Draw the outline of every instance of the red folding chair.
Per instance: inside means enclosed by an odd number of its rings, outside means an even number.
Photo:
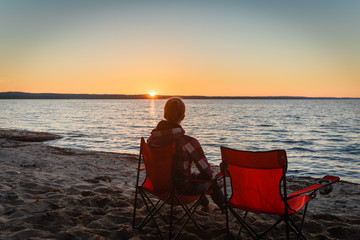
[[[169,239],[176,239],[190,219],[201,232],[203,230],[193,215],[206,193],[202,195],[192,196],[186,196],[178,193],[175,188],[173,183],[172,170],[173,161],[176,157],[176,141],[162,148],[151,148],[146,144],[145,140],[141,137],[140,152],[137,171],[137,177],[135,189],[135,194],[133,218],[133,228],[140,230],[151,220],[157,229],[162,239],[165,239],[164,235],[160,228],[158,223],[159,219],[169,224]],[[135,222],[137,221],[136,216],[138,204],[137,205],[138,195],[140,195],[142,200],[146,207],[147,214],[137,226]],[[180,227],[176,234],[173,236],[172,232],[173,230],[174,206],[180,206],[184,211],[183,215],[178,219]],[[141,170],[145,170],[146,176],[144,181],[141,185],[139,184],[140,172]],[[161,211],[166,204],[170,206],[170,216],[167,216]],[[148,193],[157,199],[155,204]],[[141,167],[142,160],[144,161],[145,167]],[[186,205],[192,203],[190,208]]]
[[[221,147],[222,165],[226,203],[226,217],[227,231],[229,235],[229,210],[239,222],[241,226],[237,238],[239,237],[243,227],[253,239],[259,239],[264,236],[281,222],[285,222],[286,239],[289,239],[290,229],[294,232],[299,239],[306,239],[301,231],[303,226],[308,202],[315,197],[315,192],[321,188],[329,188],[333,182],[339,181],[339,177],[333,176],[326,176],[315,184],[301,190],[288,194],[286,181],[287,159],[285,150],[278,150],[262,152],[241,151],[223,147]],[[246,220],[247,212],[257,213],[261,213],[280,216],[279,220],[265,230],[261,233],[256,233]],[[300,224],[296,225],[290,217],[298,212],[303,206],[305,206]],[[229,176],[232,193],[229,199],[227,199],[226,180]],[[244,217],[240,216],[236,209],[245,211]]]

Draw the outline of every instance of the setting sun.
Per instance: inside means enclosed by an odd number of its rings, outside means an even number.
[[[151,98],[152,96],[152,98],[156,96],[156,93],[155,92],[150,92],[149,94]]]

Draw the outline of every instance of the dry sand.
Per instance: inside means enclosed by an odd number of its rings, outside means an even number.
[[[126,154],[86,151],[74,149],[53,147],[37,141],[43,141],[57,136],[38,133],[0,130],[0,239],[159,239],[156,229],[150,224],[141,231],[132,229],[132,218],[137,156]],[[358,184],[340,182],[335,184],[333,192],[328,195],[319,195],[310,202],[304,229],[305,236],[309,239],[360,239],[360,188]],[[180,239],[225,239],[225,216],[216,211],[212,213],[200,212],[196,214],[199,224],[205,229],[205,233],[199,233],[193,224],[189,224],[181,234]],[[275,218],[263,215],[250,215],[248,219],[256,225],[256,229],[260,229]],[[289,178],[290,188],[294,190],[313,183],[314,179],[308,178]],[[284,237],[282,225],[276,230],[272,231],[266,239],[280,239]],[[232,234],[236,236],[238,226],[231,217]],[[38,140],[22,141],[22,136],[25,140],[37,135]],[[140,215],[144,213],[145,207],[140,207]],[[246,234],[242,234],[242,239],[250,239]],[[165,231],[165,226],[160,227]]]

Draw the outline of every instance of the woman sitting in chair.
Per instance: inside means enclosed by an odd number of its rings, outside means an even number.
[[[209,190],[212,190],[211,197],[221,210],[224,208],[224,196],[222,191],[215,179],[213,171],[207,160],[200,144],[195,138],[185,135],[185,132],[180,124],[185,116],[185,104],[180,98],[171,98],[166,103],[164,109],[164,116],[165,120],[161,120],[158,124],[156,128],[152,130],[151,135],[147,140],[149,147],[162,147],[167,145],[174,141],[177,141],[177,158],[174,163],[174,183],[177,190],[181,193],[187,195],[199,195]],[[209,200],[205,198],[202,204],[204,211],[214,211],[214,206],[209,204]],[[199,172],[199,173],[192,171],[192,165],[194,162]],[[210,182],[194,182],[193,179],[200,180],[205,180]]]

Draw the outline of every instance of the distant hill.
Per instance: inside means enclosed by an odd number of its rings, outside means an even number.
[[[36,93],[14,92],[0,92],[0,99],[148,99],[149,95],[145,94],[135,95],[113,94],[68,94],[46,93]],[[184,99],[338,99],[340,98],[322,97],[318,98],[310,97],[302,97],[280,96],[265,96],[261,97],[239,96],[182,96],[178,96]],[[159,99],[165,99],[171,97],[166,95],[158,95],[154,98]]]
[[[1,92],[0,95],[0,99],[143,99],[147,98],[147,95],[132,95],[112,94],[68,94],[46,93],[36,93],[14,92]]]

